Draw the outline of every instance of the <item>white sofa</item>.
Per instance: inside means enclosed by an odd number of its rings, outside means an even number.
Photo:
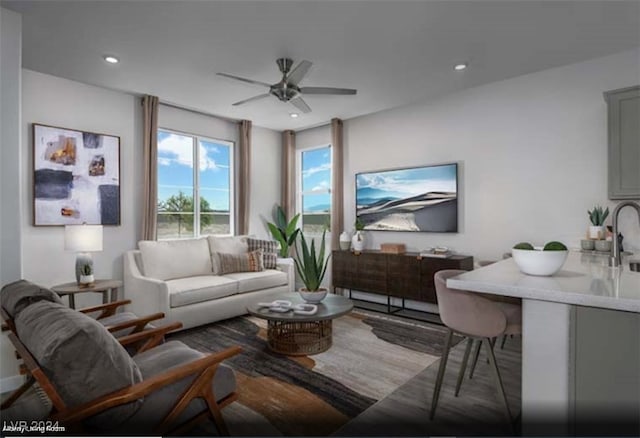
[[[127,251],[124,258],[124,296],[132,301],[131,310],[139,314],[165,312],[163,323],[181,322],[184,329],[193,327],[245,314],[247,304],[254,302],[270,302],[279,294],[292,291],[295,283],[295,270],[293,259],[277,259],[277,269],[268,269],[258,272],[242,272],[218,275],[219,269],[216,265],[216,252],[238,254],[247,252],[246,236],[218,237],[210,236],[206,238],[139,242],[139,250]]]

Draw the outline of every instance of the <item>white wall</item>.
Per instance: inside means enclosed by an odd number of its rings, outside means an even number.
[[[607,145],[606,108],[603,91],[640,84],[640,51],[634,50],[581,63],[548,70],[470,89],[438,99],[345,121],[345,224],[353,224],[355,216],[355,200],[354,175],[359,172],[411,166],[459,162],[459,234],[368,232],[370,248],[378,248],[382,242],[404,242],[409,250],[419,250],[427,246],[445,245],[480,259],[497,259],[516,242],[527,241],[538,244],[557,239],[577,248],[589,224],[586,211],[596,204],[615,206],[607,198]],[[640,226],[629,208],[621,222],[621,231],[625,237],[625,247],[640,251]]]
[[[281,163],[282,155],[281,136],[280,132],[253,126],[252,138],[250,210],[249,232],[259,237],[270,238],[270,234],[265,222],[273,222],[272,212],[276,204],[280,204],[281,188]]]
[[[32,222],[32,123],[39,123],[73,129],[104,133],[120,137],[120,152],[121,226],[104,226],[104,251],[93,254],[96,278],[122,278],[122,256],[125,251],[135,247],[140,231],[140,203],[142,180],[142,173],[139,169],[142,158],[141,143],[141,108],[139,99],[126,94],[84,84],[28,70],[23,70],[23,132],[22,151],[23,171],[21,189],[24,201],[22,211],[23,277],[46,286],[72,281],[74,276],[75,253],[64,251],[64,227],[33,227]],[[100,303],[100,294],[84,294],[78,297],[77,306]]]
[[[23,199],[19,190],[15,190],[20,185],[21,161],[21,125],[21,15],[0,7],[0,175],[0,286],[21,278],[20,207]],[[18,369],[13,353],[13,348],[5,333],[0,336],[0,392],[4,392],[4,388],[18,386],[22,379],[17,375]]]

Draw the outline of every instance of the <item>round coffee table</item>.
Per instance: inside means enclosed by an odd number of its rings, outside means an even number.
[[[268,321],[267,335],[269,348],[273,351],[284,355],[297,356],[318,354],[329,349],[332,344],[332,320],[348,313],[353,309],[353,303],[348,299],[339,295],[329,294],[321,303],[317,304],[318,308],[317,313],[313,315],[301,315],[295,314],[291,311],[284,313],[271,312],[268,308],[258,307],[256,303],[250,305],[246,308],[249,314]],[[277,297],[274,299],[291,301],[293,305],[305,303],[297,293],[289,293]]]

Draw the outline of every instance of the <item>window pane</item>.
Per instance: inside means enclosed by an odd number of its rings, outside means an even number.
[[[159,130],[158,135],[158,239],[164,239],[194,236],[193,223],[193,165],[194,161],[193,152],[193,138],[191,137]]]
[[[303,230],[306,233],[322,233],[322,231],[329,228],[330,222],[330,205],[331,199],[329,194],[314,194],[312,195],[304,195],[302,199],[303,203],[303,216],[302,214]]]
[[[302,192],[307,193],[311,191],[322,190],[329,190],[331,181],[331,151],[330,147],[326,147],[302,152]]]
[[[230,171],[231,159],[231,149],[229,145],[203,140],[199,140],[199,188],[201,201],[200,206],[200,234],[231,234],[230,222],[231,188]]]

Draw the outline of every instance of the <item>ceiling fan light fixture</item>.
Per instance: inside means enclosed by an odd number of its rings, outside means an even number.
[[[103,58],[104,61],[111,64],[116,64],[120,62],[120,60],[116,57],[112,55],[104,55]]]
[[[468,64],[466,63],[459,63],[455,65],[454,68],[455,71],[461,71],[465,70],[468,66]]]
[[[298,118],[299,116],[299,114],[297,113],[291,113],[289,114],[291,118]]]

